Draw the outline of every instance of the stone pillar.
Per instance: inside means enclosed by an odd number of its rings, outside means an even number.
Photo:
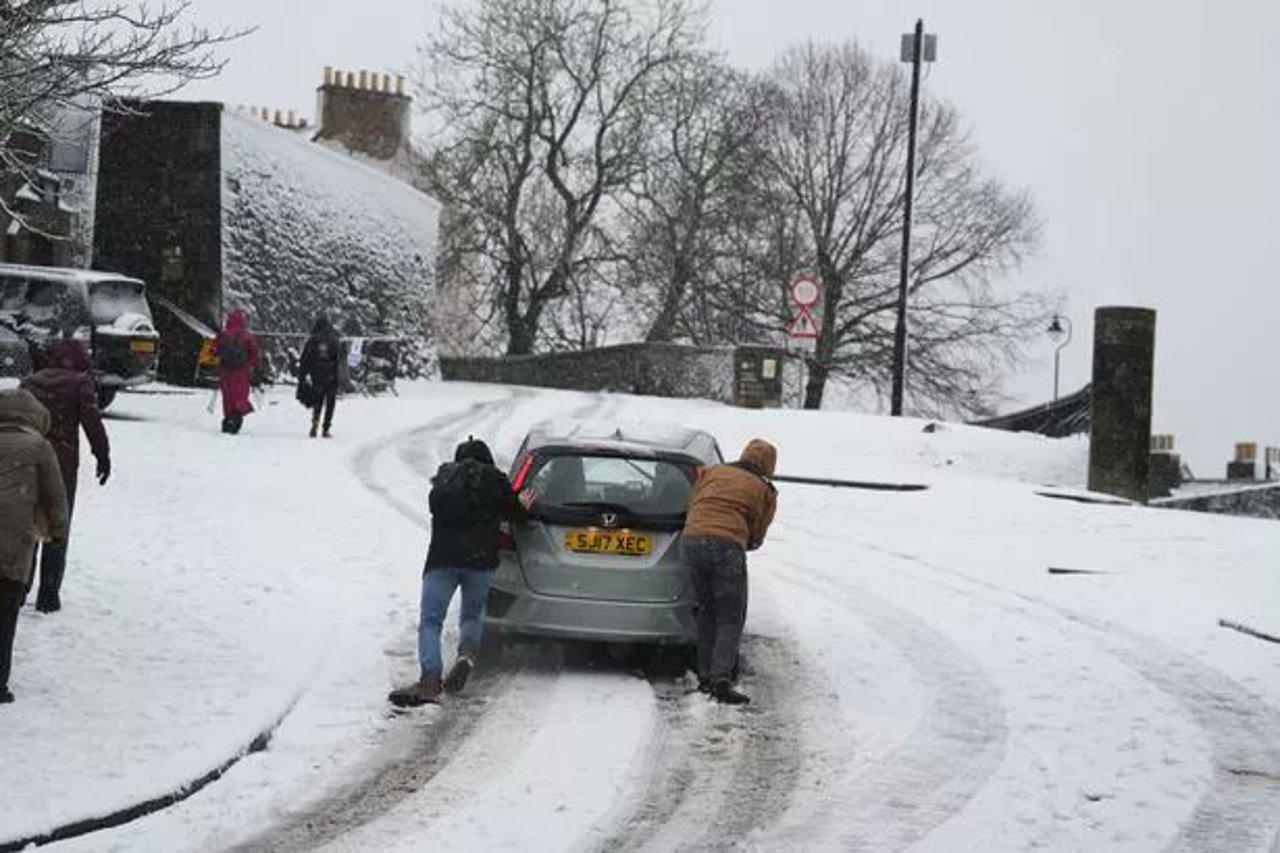
[[[1089,482],[1090,490],[1146,502],[1148,482],[1156,311],[1149,309],[1126,307],[1101,307],[1095,314]]]

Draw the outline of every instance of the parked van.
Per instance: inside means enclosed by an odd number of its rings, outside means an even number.
[[[33,349],[40,349],[50,338],[71,337],[82,342],[91,355],[101,406],[108,406],[120,388],[154,381],[160,341],[145,295],[145,282],[117,274],[88,270],[17,265],[0,263],[0,339],[20,339]],[[15,359],[21,371],[30,371],[30,363]],[[8,363],[11,359],[0,359],[0,364]]]

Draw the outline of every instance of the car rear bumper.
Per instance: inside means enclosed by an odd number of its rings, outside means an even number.
[[[696,643],[696,630],[691,601],[686,598],[674,602],[638,603],[580,599],[539,595],[525,587],[500,584],[495,577],[485,612],[485,628],[499,633],[606,642]]]

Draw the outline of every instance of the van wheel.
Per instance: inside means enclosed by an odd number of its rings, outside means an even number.
[[[116,397],[119,388],[109,387],[99,387],[97,391],[97,396],[98,406],[100,410],[104,410],[109,407]]]

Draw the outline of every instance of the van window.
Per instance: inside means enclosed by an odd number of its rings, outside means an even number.
[[[21,310],[25,303],[27,280],[23,278],[4,276],[0,278],[0,311],[9,312],[17,312]]]
[[[88,325],[88,313],[75,288],[62,281],[31,279],[28,285],[25,301],[20,310],[32,324],[66,332]]]
[[[144,289],[142,283],[125,280],[107,280],[90,284],[90,308],[95,326],[111,325],[123,314],[137,314],[151,320],[151,314],[144,295]]]

